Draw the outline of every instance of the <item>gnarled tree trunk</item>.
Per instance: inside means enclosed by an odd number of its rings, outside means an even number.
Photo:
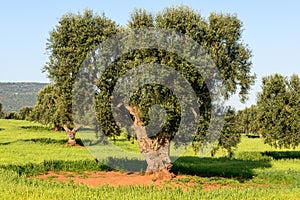
[[[66,133],[66,135],[68,139],[68,141],[66,143],[67,146],[75,146],[76,144],[76,137],[75,139],[76,133],[80,127],[80,126],[75,125],[75,127],[71,130],[65,125],[63,125],[63,127]]]
[[[126,106],[127,110],[134,116],[134,123],[133,127],[135,131],[140,150],[146,160],[147,164],[146,174],[153,176],[154,179],[172,179],[175,175],[171,171],[172,165],[170,157],[170,136],[162,131],[157,134],[154,138],[150,138],[147,136],[146,129],[142,121],[139,116],[138,110],[133,106]]]

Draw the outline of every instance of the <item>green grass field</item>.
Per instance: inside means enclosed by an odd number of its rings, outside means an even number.
[[[47,179],[40,179],[35,176],[50,171],[72,171],[78,173],[85,171],[110,170],[107,166],[95,161],[93,157],[86,148],[76,147],[68,147],[64,145],[66,140],[64,132],[54,132],[36,123],[11,120],[0,120],[0,199],[127,199],[286,199],[300,199],[300,148],[292,150],[284,149],[276,149],[264,144],[262,139],[242,137],[242,141],[235,152],[235,156],[232,160],[224,157],[225,153],[221,151],[214,157],[198,158],[190,149],[175,162],[173,169],[175,173],[189,176],[186,180],[175,180],[185,182],[193,179],[196,183],[192,188],[185,190],[180,187],[172,187],[167,185],[162,187],[152,186],[106,186],[90,187],[72,182],[58,182]],[[138,151],[136,142],[133,146],[127,140],[116,143],[122,148],[132,151]],[[219,185],[224,186],[211,190],[204,190],[203,185]],[[139,160],[135,162],[143,162]]]

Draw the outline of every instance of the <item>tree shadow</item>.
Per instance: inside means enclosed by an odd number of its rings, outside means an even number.
[[[144,160],[128,158],[121,158],[113,157],[109,157],[105,160],[99,160],[99,162],[103,163],[108,166],[114,169],[121,170],[119,171],[134,172],[139,172],[143,173],[146,171],[147,165],[146,161]],[[97,158],[96,161],[98,161]]]
[[[226,157],[216,158],[201,158],[193,156],[187,156],[185,157],[181,157],[177,160],[175,162],[173,167],[173,171],[177,174],[181,174],[194,175],[205,177],[213,177],[217,176],[218,177],[235,178],[241,182],[253,178],[255,175],[254,169],[265,168],[270,168],[271,164],[269,160],[250,160],[234,159],[230,159]]]
[[[49,172],[50,171],[71,171],[75,172],[92,171],[111,171],[112,169],[101,163],[97,162],[93,160],[80,160],[76,161],[58,160],[45,160],[41,163],[37,163],[15,164],[0,164],[0,169],[9,170],[14,171],[20,175],[32,176],[40,174],[45,174]]]
[[[59,144],[61,145],[66,144],[67,140],[68,139],[60,139],[44,138],[34,138],[30,139],[26,139],[21,141],[29,142],[33,142],[43,144]],[[76,139],[76,145],[79,146],[84,146],[84,145],[81,139]]]
[[[172,170],[175,174],[194,175],[204,177],[219,177],[234,178],[241,182],[252,178],[256,175],[253,169],[266,168],[271,168],[271,163],[267,160],[250,160],[234,159],[230,159],[225,157],[219,158],[201,158],[194,156],[185,156],[177,159],[173,164]],[[147,166],[146,161],[135,159],[129,159],[109,157],[104,163],[113,168],[124,171],[137,172],[145,172]]]
[[[267,151],[261,154],[267,156],[271,157],[276,160],[283,159],[300,159],[300,151]]]
[[[53,130],[49,127],[43,126],[21,126],[21,129],[31,130],[38,131],[51,131]]]
[[[44,138],[33,138],[29,139],[19,140],[20,141],[27,142],[31,142],[43,144],[65,144],[66,142],[67,141],[62,139],[58,140],[60,139]]]
[[[0,143],[0,147],[1,146],[9,145],[14,142],[2,142],[4,143]]]
[[[32,138],[30,139],[21,139],[9,142],[6,142],[0,143],[0,146],[8,145],[18,142],[32,142],[42,144],[57,144],[62,145],[66,144],[67,140],[68,139],[60,139],[44,138]],[[81,139],[76,139],[76,142],[77,146],[84,146],[84,145]]]

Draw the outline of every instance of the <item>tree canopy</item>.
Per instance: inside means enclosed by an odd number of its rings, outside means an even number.
[[[236,115],[237,120],[236,123],[236,127],[239,133],[244,134],[255,137],[260,135],[260,129],[259,127],[260,123],[258,115],[259,115],[260,110],[259,110],[257,105],[251,105],[251,106],[237,112],[237,117]]]
[[[79,68],[84,59],[86,58],[87,54],[109,36],[117,32],[117,24],[103,15],[100,16],[94,13],[90,10],[86,10],[82,13],[74,14],[70,13],[63,15],[59,21],[57,26],[50,32],[50,36],[47,43],[47,50],[49,54],[49,60],[43,70],[47,72],[48,76],[53,82],[57,90],[56,93],[57,97],[55,115],[55,123],[61,127],[64,125],[73,126],[72,105],[72,95],[74,82]]]
[[[36,105],[34,106],[30,115],[31,120],[39,122],[42,124],[47,125],[53,126],[55,130],[60,130],[61,128],[60,124],[58,124],[59,120],[58,111],[57,113],[58,96],[57,89],[54,84],[49,84],[42,89],[38,92]]]
[[[154,14],[142,9],[138,9],[133,12],[126,28],[128,29],[150,27],[173,30],[186,35],[194,40],[202,46],[208,52],[215,64],[226,86],[226,91],[225,98],[238,91],[242,100],[246,100],[246,95],[250,87],[254,83],[255,75],[250,73],[251,65],[251,52],[248,48],[242,41],[242,22],[234,15],[212,13],[208,19],[201,18],[200,13],[188,7],[182,6],[167,8],[160,12]],[[208,127],[208,123],[210,119],[211,105],[208,89],[201,74],[197,73],[194,67],[184,59],[173,53],[161,50],[145,49],[131,51],[125,55],[121,56],[117,63],[109,68],[99,82],[98,86],[100,92],[97,97],[98,105],[98,117],[102,130],[109,136],[115,136],[120,135],[122,131],[115,121],[110,109],[110,99],[112,95],[112,90],[117,79],[127,71],[144,63],[151,64],[156,63],[170,66],[184,76],[189,82],[196,93],[198,98],[200,114],[197,118],[201,125],[198,132],[195,136],[198,141],[203,140],[203,136]],[[137,91],[131,99],[131,106],[134,107],[144,125],[149,123],[149,115],[147,114],[152,105],[158,104],[162,104],[167,113],[168,118],[163,130],[171,135],[176,133],[180,119],[180,107],[176,98],[171,91],[155,84],[147,84]],[[194,145],[195,150],[199,150],[199,146]],[[145,78],[141,76],[140,79]]]
[[[262,78],[262,91],[258,95],[258,99],[257,104],[259,112],[257,116],[259,120],[260,133],[264,137],[265,142],[275,147],[279,147],[294,148],[299,145],[300,141],[300,133],[299,135],[300,125],[300,80],[298,75],[293,75],[289,78],[283,76],[279,74],[275,74]]]

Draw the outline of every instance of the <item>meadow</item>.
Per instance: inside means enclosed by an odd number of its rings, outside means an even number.
[[[300,199],[300,148],[292,149],[275,149],[263,143],[261,138],[249,138],[243,135],[242,140],[235,152],[234,158],[230,159],[225,156],[225,152],[219,151],[215,157],[209,157],[199,158],[193,151],[189,150],[181,157],[175,161],[173,169],[175,174],[184,175],[186,178],[176,178],[166,182],[162,186],[152,185],[141,185],[113,186],[108,184],[95,187],[90,187],[84,184],[80,184],[73,181],[56,181],[51,178],[43,179],[39,178],[39,174],[46,174],[50,172],[73,172],[81,175],[89,171],[110,171],[114,169],[96,161],[85,147],[70,147],[63,145],[66,141],[64,132],[55,132],[46,127],[36,123],[18,120],[4,120],[0,119],[0,199],[125,199],[244,199]],[[123,140],[116,143],[123,149],[137,152],[136,143],[132,145],[129,141]],[[171,183],[181,183],[175,186]]]

